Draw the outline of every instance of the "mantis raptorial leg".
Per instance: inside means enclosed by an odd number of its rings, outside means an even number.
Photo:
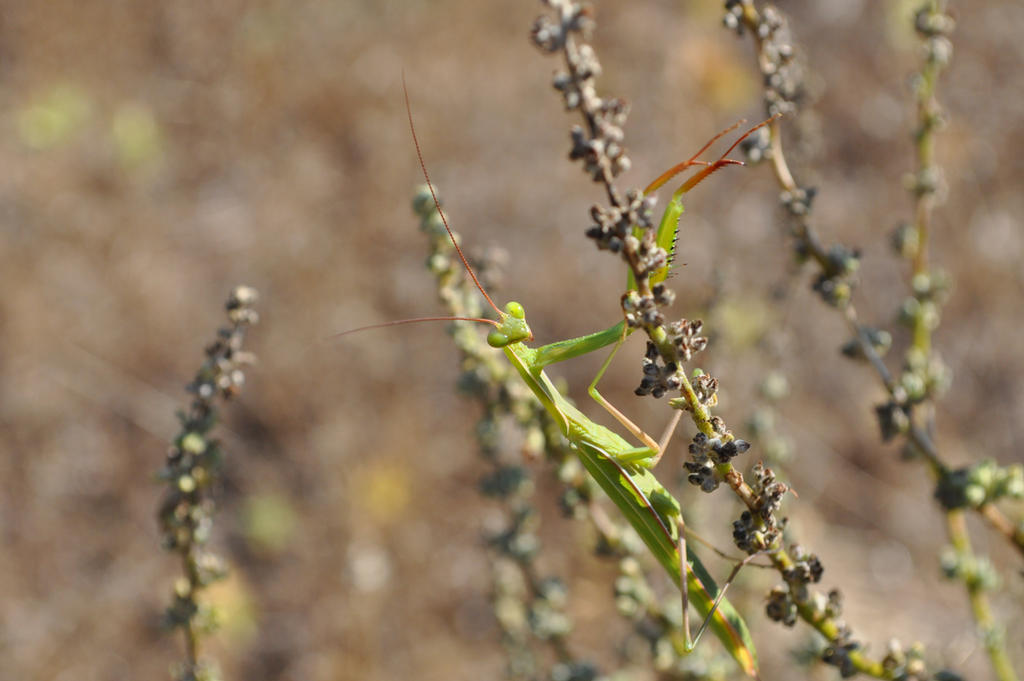
[[[595,387],[631,329],[623,322],[593,334],[533,348],[526,344],[534,339],[521,305],[512,301],[500,310],[481,285],[458,244],[433,189],[415,130],[406,90],[406,102],[410,127],[423,175],[435,207],[466,270],[483,297],[498,315],[498,320],[453,318],[493,325],[487,343],[502,350],[523,381],[560,428],[562,433],[577,453],[584,467],[617,507],[672,578],[680,584],[685,612],[691,602],[704,620],[696,638],[710,627],[744,671],[751,676],[757,676],[756,654],[746,624],[709,575],[697,556],[687,548],[680,504],[657,479],[650,469],[661,457],[682,412],[677,411],[659,443],[653,440],[602,396]],[[614,347],[589,388],[589,394],[642,444],[633,446],[619,434],[589,419],[558,391],[544,370],[547,365],[593,352],[610,344]],[[735,144],[715,162],[704,162],[696,159],[716,140],[737,126],[714,137],[698,154],[669,170],[648,187],[647,192],[653,192],[678,173],[696,165],[702,169],[677,189],[660,223],[657,243],[671,253],[678,219],[683,210],[681,196],[715,170],[741,162],[727,158]],[[654,284],[667,276],[667,268],[651,277]],[[685,626],[687,653],[695,646]]]

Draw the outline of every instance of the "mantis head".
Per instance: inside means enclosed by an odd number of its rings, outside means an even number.
[[[487,335],[487,341],[490,346],[500,348],[514,343],[533,340],[533,335],[525,319],[525,312],[523,306],[516,302],[508,302],[505,307],[504,312],[499,312],[499,321],[495,323],[495,328]]]

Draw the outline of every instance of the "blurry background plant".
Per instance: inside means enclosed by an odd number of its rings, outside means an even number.
[[[244,367],[256,361],[251,353],[242,349],[248,327],[258,321],[258,315],[253,308],[259,296],[251,287],[239,286],[232,291],[226,305],[229,326],[219,328],[215,338],[205,349],[205,359],[186,389],[192,397],[188,408],[179,412],[180,430],[168,448],[166,462],[157,475],[167,485],[157,515],[163,535],[163,547],[180,558],[182,574],[174,581],[172,600],[164,612],[164,626],[170,630],[180,630],[183,635],[183,655],[172,677],[177,681],[215,681],[220,678],[218,668],[201,644],[201,639],[218,629],[223,619],[223,609],[211,605],[208,589],[228,577],[228,570],[221,557],[208,549],[213,535],[216,498],[220,492],[224,455],[218,438],[211,433],[220,419],[220,403],[237,396],[244,383]],[[283,525],[288,514],[275,509],[259,524],[268,529]]]
[[[499,244],[511,255],[503,291],[522,301],[543,341],[604,327],[617,317],[622,272],[601,274],[605,260],[580,234],[595,188],[564,157],[566,116],[549,89],[550,68],[524,37],[538,7],[525,2],[291,3],[86,3],[0,3],[0,198],[0,344],[4,553],[0,558],[0,655],[11,678],[165,678],[180,646],[157,626],[177,566],[159,551],[155,488],[146,483],[175,428],[182,385],[219,317],[219,295],[241,279],[261,290],[264,323],[253,347],[262,363],[221,431],[225,450],[246,453],[226,468],[216,546],[233,572],[212,596],[227,624],[211,646],[227,678],[473,678],[497,675],[505,663],[489,599],[490,570],[479,540],[494,507],[477,495],[471,424],[478,418],[450,388],[459,370],[451,341],[439,327],[391,329],[318,344],[339,329],[438,311],[406,198],[419,175],[405,122],[398,78],[408,72],[420,135],[455,225],[471,248]],[[959,585],[942,578],[936,554],[945,534],[925,469],[901,464],[898,445],[880,445],[873,405],[885,397],[874,376],[837,354],[848,331],[795,273],[769,172],[735,170],[703,184],[687,201],[685,266],[672,282],[680,312],[709,308],[704,323],[717,334],[702,361],[721,382],[719,410],[732,425],[755,416],[753,396],[771,369],[785,374],[790,396],[774,403],[771,432],[800,457],[788,474],[800,497],[787,508],[796,534],[827,563],[826,583],[843,586],[846,616],[862,641],[921,640],[942,663],[979,679],[990,675]],[[937,150],[949,197],[934,219],[930,254],[956,281],[933,340],[954,377],[937,409],[937,436],[954,468],[986,455],[1011,464],[1024,431],[1024,354],[1019,347],[1024,241],[1021,170],[1024,8],[1014,2],[978,0],[959,9],[953,58],[939,90],[948,117]],[[861,247],[860,288],[878,293],[857,301],[864,320],[891,320],[893,299],[905,295],[905,273],[889,255],[887,236],[909,213],[902,175],[915,166],[908,135],[917,117],[905,81],[922,66],[911,19],[918,2],[782,2],[810,65],[807,83],[815,101],[788,153],[802,184],[819,187],[814,216],[832,242]],[[604,66],[603,90],[630,99],[631,184],[643,184],[738,117],[761,118],[761,82],[749,46],[721,29],[721,2],[600,4],[595,45]],[[627,624],[608,614],[613,567],[577,550],[544,552],[544,574],[570,575],[574,641],[607,663]],[[808,641],[806,629],[782,629],[758,615],[772,576],[751,572],[750,623],[769,679]],[[969,515],[976,545],[1006,577],[1011,597],[993,603],[1000,621],[1020,621],[1018,555]],[[552,494],[542,494],[542,544],[584,549],[587,530],[562,520]],[[633,391],[637,367],[626,359],[613,366],[601,387],[609,396]],[[663,424],[662,405],[629,399],[625,409],[653,432]],[[558,369],[579,392],[597,369],[597,357]],[[698,531],[734,509],[712,507],[688,519]],[[1011,653],[1021,660],[1021,640],[1010,631]],[[679,448],[662,465],[679,465]]]

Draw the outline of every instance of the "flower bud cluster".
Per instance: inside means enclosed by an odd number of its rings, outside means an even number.
[[[913,329],[920,328],[933,331],[937,328],[941,320],[941,307],[945,302],[952,284],[951,279],[945,272],[934,270],[915,274],[911,281],[912,295],[905,299],[900,308],[899,315],[900,321],[905,325]]]
[[[919,294],[916,290],[913,296],[906,298],[900,307],[899,316],[900,322],[911,328],[923,327],[929,331],[934,331],[939,326],[941,319],[941,305],[944,299],[940,297],[933,295],[934,291],[925,291]],[[915,276],[915,280],[923,279],[930,280],[927,275]],[[929,283],[927,280],[920,283]]]
[[[569,156],[570,160],[583,160],[585,171],[596,181],[616,177],[631,168],[631,162],[623,147],[624,133],[622,128],[628,115],[628,105],[623,99],[610,99],[597,101],[593,107],[595,133],[590,137],[581,126],[573,126],[570,131],[572,145]],[[577,101],[572,98],[567,101]]]
[[[700,487],[702,491],[710,493],[719,487],[721,480],[715,466],[728,463],[737,456],[749,450],[750,444],[742,439],[724,439],[720,437],[710,438],[702,433],[696,433],[688,449],[693,460],[685,462],[684,466],[688,473],[687,479],[690,484]]]
[[[753,496],[753,502],[733,524],[733,539],[738,548],[750,554],[769,549],[775,545],[780,537],[785,520],[779,521],[774,513],[780,508],[782,498],[789,488],[786,484],[777,481],[773,470],[758,462],[751,471],[753,481],[750,485]]]
[[[672,303],[673,293],[662,283],[651,283],[652,274],[665,271],[671,261],[667,250],[657,243],[652,214],[655,199],[634,188],[623,193],[614,186],[615,177],[630,167],[624,144],[624,128],[629,108],[622,99],[598,97],[595,82],[602,69],[593,50],[586,42],[593,24],[589,8],[568,0],[544,0],[545,4],[555,10],[555,16],[542,16],[535,22],[532,34],[534,43],[547,53],[563,53],[566,69],[555,74],[553,85],[562,95],[568,110],[579,110],[586,124],[572,127],[570,159],[582,161],[584,169],[593,180],[605,185],[609,205],[591,207],[592,224],[585,232],[599,248],[620,255],[630,268],[636,285],[621,298],[624,318],[631,328],[645,328],[651,337],[661,336],[666,321],[661,309]],[[659,341],[657,346],[662,358],[649,357],[644,362],[644,377],[636,394],[660,396],[681,385],[682,379],[676,376],[676,360],[671,347]]]
[[[770,619],[781,623],[789,627],[794,626],[798,618],[798,611],[797,602],[805,603],[813,609],[818,617],[836,619],[840,617],[842,611],[841,594],[838,590],[832,590],[825,596],[816,592],[812,598],[807,588],[797,585],[795,591],[791,584],[773,586],[767,597],[766,608],[766,616]],[[838,627],[840,631],[840,638],[848,638],[849,634],[848,626],[838,621]]]
[[[893,639],[888,642],[886,654],[882,660],[882,667],[887,673],[889,678],[899,679],[907,681],[925,681],[929,676],[924,660],[924,652],[919,644],[912,645],[909,650],[905,650],[898,640]],[[933,677],[937,681],[963,681],[959,677],[948,672],[944,674],[940,672]]]
[[[692,385],[699,402],[704,406],[709,408],[717,405],[718,401],[717,395],[718,385],[718,380],[701,370],[697,370]]]
[[[529,473],[523,466],[515,465],[497,467],[492,471],[482,477],[479,483],[480,492],[486,496],[500,499],[528,495],[533,489],[533,480]],[[489,451],[493,451],[485,436],[481,432],[482,428],[478,427],[478,438],[482,447]]]
[[[948,547],[941,555],[940,562],[944,576],[949,579],[956,579],[962,581],[972,590],[992,590],[998,587],[1000,581],[998,573],[989,559],[972,554],[965,554]]]
[[[215,625],[215,611],[199,602],[199,591],[228,574],[224,560],[204,549],[213,528],[214,503],[208,492],[218,481],[223,455],[219,442],[208,435],[218,419],[217,397],[226,400],[237,395],[245,380],[242,367],[255,361],[254,356],[241,349],[248,327],[259,320],[254,307],[259,297],[255,289],[246,286],[238,286],[231,293],[225,307],[230,325],[217,330],[217,339],[205,349],[206,358],[187,389],[193,396],[188,410],[180,413],[181,431],[168,450],[165,464],[157,475],[167,486],[158,514],[164,548],[179,554],[185,571],[174,584],[172,601],[163,614],[167,626],[184,628],[194,640],[199,632],[211,630]],[[187,667],[195,670],[197,665],[191,652]]]
[[[926,4],[915,13],[914,27],[920,37],[925,40],[926,63],[941,68],[947,66],[952,57],[952,44],[949,38],[955,27],[955,21],[951,16]]]
[[[513,559],[518,562],[526,563],[532,560],[541,548],[540,539],[536,532],[539,520],[535,509],[530,506],[524,504],[516,506],[507,525],[499,531],[489,534],[488,543],[500,553]]]
[[[726,0],[723,24],[739,35],[743,34],[745,28],[751,28],[755,33],[759,48],[759,63],[764,82],[765,105],[770,115],[795,113],[804,94],[804,70],[801,60],[797,58],[786,17],[772,6],[765,7],[759,15],[755,12],[745,14],[744,0]],[[751,16],[756,16],[756,23],[750,20]]]
[[[205,541],[212,523],[212,503],[205,495],[207,489],[214,483],[221,464],[222,454],[219,442],[206,436],[218,418],[214,401],[218,395],[227,400],[237,394],[245,380],[242,367],[255,361],[255,357],[241,349],[248,326],[258,321],[258,315],[253,308],[258,299],[257,291],[247,286],[238,286],[231,293],[225,308],[232,326],[218,329],[216,340],[205,349],[206,358],[186,390],[194,396],[188,411],[179,414],[183,429],[168,451],[165,464],[158,476],[167,482],[169,487],[158,514],[164,532],[163,543],[168,550],[182,550]]]
[[[792,189],[783,190],[780,194],[779,199],[784,208],[793,216],[798,217],[806,216],[810,213],[817,194],[817,187],[796,187]]]
[[[822,298],[826,303],[834,307],[844,307],[850,300],[856,282],[855,275],[860,265],[860,250],[848,248],[840,244],[830,247],[822,267],[822,271],[815,280],[812,287]]]
[[[824,569],[816,554],[806,552],[800,545],[792,545],[789,552],[794,560],[792,565],[783,570],[782,577],[788,584],[805,586],[810,583],[818,583],[821,579]]]
[[[875,406],[875,411],[879,424],[882,439],[886,442],[890,441],[899,435],[906,433],[910,425],[910,420],[907,407],[900,401],[894,398]]]
[[[676,322],[671,323],[666,326],[666,330],[673,342],[679,355],[683,361],[690,361],[694,355],[702,351],[707,347],[708,338],[700,335],[703,328],[703,320],[688,320],[684,318]],[[655,286],[655,295],[659,292]]]
[[[828,646],[822,656],[822,661],[827,664],[838,668],[841,678],[849,678],[858,674],[858,671],[851,658],[850,654],[860,649],[861,645],[859,642],[852,640],[843,640],[841,639]]]
[[[575,33],[588,37],[594,26],[592,9],[584,4],[565,0],[542,0],[543,4],[555,10],[557,14],[557,21],[546,15],[539,16],[535,21],[531,31],[531,39],[541,49],[550,53],[554,53],[563,49],[570,34]]]
[[[594,681],[602,676],[599,668],[592,663],[585,661],[572,661],[568,662],[560,662],[552,666],[550,676],[551,681]]]
[[[556,72],[552,85],[562,94],[567,110],[580,109],[587,121],[587,127],[575,126],[571,129],[572,148],[570,154],[571,160],[583,160],[586,171],[594,180],[607,183],[630,167],[630,161],[623,145],[624,134],[623,130],[628,114],[628,106],[624,100],[616,98],[606,99],[599,97],[596,92],[595,80],[601,73],[601,66],[593,48],[585,42],[593,25],[591,8],[582,4],[565,0],[548,0],[544,3],[556,11],[557,19],[544,14],[536,20],[531,32],[532,42],[547,53],[561,52],[565,54],[568,70]]]
[[[622,205],[603,206],[595,205],[591,207],[591,217],[595,224],[586,231],[586,236],[594,240],[599,249],[618,253],[622,251],[627,239],[635,239],[634,226],[648,232],[653,228],[652,211],[657,199],[653,197],[646,197],[638,190],[632,189],[627,191]],[[648,242],[642,255],[651,260],[642,264],[648,272],[652,272],[666,264],[668,255],[664,250]],[[641,244],[632,244],[635,250]]]
[[[651,395],[656,398],[662,397],[666,392],[678,390],[682,384],[681,369],[675,362],[665,362],[654,343],[649,341],[642,365],[643,378],[635,393],[640,396]],[[664,317],[658,308],[672,303],[673,292],[659,284],[652,289],[653,297],[643,298],[635,290],[624,295],[623,302],[627,323],[631,326],[659,326],[664,324]],[[665,330],[679,358],[683,361],[689,361],[696,354],[706,348],[709,339],[699,335],[703,327],[702,320],[682,320],[665,324]],[[717,404],[717,380],[701,372],[697,376],[694,387],[702,404],[711,407]]]
[[[993,459],[985,459],[971,466],[948,472],[939,479],[934,495],[944,508],[951,510],[964,507],[977,508],[1004,498],[1019,500],[1024,499],[1024,464],[1015,464],[1005,467],[999,466]]]
[[[866,326],[860,326],[860,333],[867,342],[873,352],[880,357],[885,356],[892,345],[892,336],[887,330]],[[857,338],[853,338],[841,347],[842,354],[850,359],[863,360],[867,359],[863,347]]]
[[[655,398],[661,398],[666,392],[678,390],[682,384],[679,368],[674,362],[665,363],[654,343],[648,340],[645,357],[642,361],[643,378],[639,387],[634,391],[637,396],[651,395]]]
[[[744,157],[745,161],[748,165],[753,165],[767,159],[771,159],[771,133],[769,127],[764,127],[755,131],[740,143],[740,150]]]
[[[619,563],[619,575],[614,582],[614,591],[616,606],[620,614],[631,619],[636,619],[642,616],[649,608],[654,600],[655,596],[648,582],[644,577],[643,569],[638,561],[633,556],[626,556]]]
[[[726,0],[725,5],[726,14],[723,19],[723,25],[728,29],[734,31],[742,37],[745,27],[743,20],[743,3],[739,0]]]
[[[899,387],[897,392],[902,392],[907,403],[912,404],[939,398],[947,391],[952,381],[951,371],[938,354],[934,353],[926,354],[916,347],[912,347],[906,352],[903,371],[899,378]]]
[[[560,578],[550,577],[539,581],[536,596],[530,605],[528,620],[532,633],[540,640],[551,640],[562,639],[569,635],[572,629],[572,620],[565,610],[568,600],[568,591],[566,585]]]
[[[861,644],[853,639],[852,631],[847,624],[840,619],[842,612],[842,594],[833,588],[826,596],[820,593],[810,595],[804,583],[799,580],[806,576],[814,576],[803,574],[800,578],[785,585],[778,585],[770,591],[766,605],[766,615],[771,619],[790,627],[794,626],[798,618],[798,604],[813,611],[803,616],[809,621],[831,620],[835,627],[836,633],[820,653],[822,661],[838,668],[842,677],[847,678],[858,674],[856,666],[851,658],[851,654],[861,648]],[[902,663],[907,668],[918,668],[919,664],[902,655],[902,651],[894,651],[890,648],[891,658],[887,657],[895,667]],[[801,548],[794,546],[792,551],[797,554]],[[899,675],[891,678],[904,678]]]
[[[895,253],[897,255],[908,260],[913,260],[918,254],[920,246],[920,236],[917,230],[912,224],[905,222],[900,222],[893,230],[890,236],[890,245]]]
[[[630,290],[621,297],[621,305],[626,323],[632,328],[639,328],[651,326],[660,326],[665,323],[665,319],[659,308],[658,299],[654,294],[645,296],[634,290]]]
[[[788,589],[784,586],[774,586],[768,594],[765,608],[766,616],[770,619],[783,624],[788,627],[794,626],[798,617],[798,613],[796,605],[792,598]]]
[[[951,372],[940,356],[934,353],[926,354],[916,347],[912,347],[906,352],[903,370],[892,389],[890,399],[876,406],[875,410],[883,441],[889,441],[897,436],[907,432],[911,423],[910,414],[914,405],[940,397],[947,391],[952,381]]]
[[[928,197],[938,195],[944,196],[947,188],[942,170],[936,166],[927,166],[913,173],[909,173],[904,176],[903,181],[905,188],[916,198]],[[925,116],[919,129],[939,127],[940,118],[936,113],[933,122],[929,122],[933,116]]]

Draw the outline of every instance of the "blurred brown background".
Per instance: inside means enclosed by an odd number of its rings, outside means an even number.
[[[571,123],[548,82],[557,62],[539,55],[526,36],[540,3],[493,1],[105,2],[2,0],[0,8],[0,448],[0,679],[161,679],[181,653],[180,638],[161,635],[157,623],[178,565],[160,549],[154,514],[161,489],[151,481],[177,425],[174,416],[233,285],[246,282],[261,291],[260,320],[249,343],[261,360],[220,431],[228,456],[214,545],[231,563],[234,576],[214,594],[228,618],[210,648],[228,679],[500,679],[503,661],[487,599],[490,572],[480,538],[493,506],[477,495],[471,407],[453,392],[457,358],[441,324],[383,330],[324,342],[333,333],[360,325],[439,313],[409,201],[420,174],[405,120],[400,79],[405,70],[424,152],[453,222],[470,248],[501,245],[511,262],[498,298],[522,301],[541,342],[589,332],[616,320],[622,272],[580,237],[599,191],[565,157]],[[881,446],[871,409],[881,392],[869,370],[837,357],[845,326],[808,291],[808,275],[794,272],[769,170],[726,170],[691,195],[684,218],[677,311],[691,317],[717,289],[713,347],[700,362],[723,382],[721,413],[740,436],[760,399],[755,386],[770,367],[785,371],[793,390],[775,416],[795,455],[784,469],[801,496],[786,503],[795,535],[826,564],[823,587],[844,589],[848,622],[877,655],[890,637],[926,643],[933,661],[989,678],[989,667],[972,631],[963,588],[938,577],[937,553],[946,540],[923,467],[899,462],[896,447]],[[951,121],[938,140],[950,196],[935,218],[934,257],[957,281],[936,342],[956,379],[938,414],[940,446],[954,464],[986,456],[1017,462],[1024,431],[1022,148],[1024,144],[1024,5],[1003,0],[958,3],[954,61],[939,90]],[[800,158],[803,182],[820,187],[815,222],[826,239],[863,247],[865,258],[857,303],[865,319],[888,325],[905,290],[903,265],[888,252],[888,233],[911,209],[901,178],[912,166],[907,79],[919,63],[909,18],[914,2],[782,2],[808,57],[819,97]],[[751,45],[720,28],[720,2],[596,2],[602,91],[633,102],[627,136],[635,168],[624,184],[640,186],[739,117],[762,117]],[[613,568],[590,557],[586,531],[545,509],[546,570],[573,577],[571,608],[581,632],[577,649],[608,663],[625,625],[607,612]],[[784,678],[787,652],[807,639],[807,628],[784,629],[761,616],[760,596],[776,579],[750,570],[746,611],[770,678]],[[630,399],[643,343],[634,339],[609,374],[602,391],[654,432],[662,427],[664,404]],[[1009,572],[1009,588],[996,604],[1017,662],[1023,661],[1020,576]],[[700,532],[726,547],[735,506],[691,513]],[[1004,568],[1021,564],[988,530],[975,526],[975,544]],[[578,398],[598,364],[589,358],[560,369]],[[661,465],[679,465],[680,448]]]

